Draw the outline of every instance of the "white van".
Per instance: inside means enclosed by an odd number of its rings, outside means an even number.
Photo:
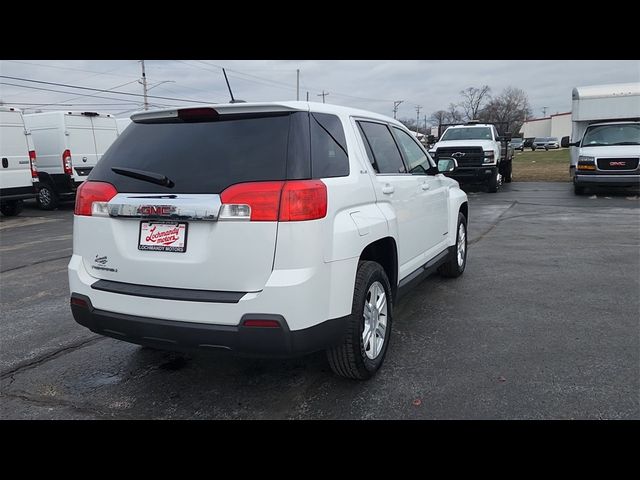
[[[7,216],[18,215],[22,209],[24,199],[36,198],[37,193],[38,175],[35,163],[36,155],[31,137],[26,130],[21,110],[5,107],[0,107],[0,153],[1,157],[0,178],[0,211]]]
[[[41,208],[48,210],[55,209],[62,198],[73,198],[77,189],[118,135],[116,120],[112,115],[93,112],[47,112],[24,115],[25,124],[30,131],[38,154],[38,167],[40,183],[38,202]]]
[[[574,184],[575,195],[583,195],[588,187],[640,187],[640,82],[623,84],[601,85],[574,88],[572,94],[572,137],[563,137],[561,143],[563,147],[572,147],[571,156],[570,174]]]

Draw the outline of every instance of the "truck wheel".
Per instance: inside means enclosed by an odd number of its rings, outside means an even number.
[[[58,196],[50,184],[44,183],[40,186],[38,194],[37,201],[40,208],[44,210],[53,210],[58,207],[59,201]]]
[[[453,246],[449,247],[449,253],[447,261],[438,268],[438,273],[445,277],[455,278],[460,276],[464,271],[466,266],[467,248],[467,223],[466,218],[463,213],[459,212],[458,218],[456,244]]]
[[[392,322],[392,313],[393,305],[390,284],[384,270],[380,264],[372,261],[361,261],[358,266],[356,277],[352,307],[352,311],[348,318],[348,324],[345,336],[341,344],[337,346],[327,350],[327,358],[332,369],[337,375],[352,379],[363,380],[371,378],[382,365],[389,344]]]
[[[491,177],[488,182],[487,188],[489,193],[496,193],[498,190],[502,182],[502,176],[499,171],[500,169],[501,168],[497,167],[494,174]]]
[[[532,151],[535,151],[537,149],[535,148],[537,147],[533,146],[531,147]]]
[[[0,210],[3,215],[8,216],[15,216],[19,215],[22,210],[24,205],[22,200],[15,200],[4,203],[0,206]]]
[[[574,183],[574,194],[577,195],[583,195],[585,192],[585,188],[586,187],[580,186]]]

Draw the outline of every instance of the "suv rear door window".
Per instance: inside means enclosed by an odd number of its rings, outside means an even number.
[[[297,115],[288,112],[256,115],[235,115],[226,120],[224,115],[217,121],[178,123],[132,123],[118,138],[90,174],[89,180],[112,182],[119,192],[154,193],[160,192],[206,194],[219,193],[231,185],[244,182],[287,179],[287,154],[291,119]],[[111,167],[125,167],[157,173],[166,176],[176,184],[172,189],[113,173]],[[309,167],[306,163],[295,176],[309,178]],[[307,112],[301,112],[304,121],[308,121]]]
[[[374,156],[371,162],[378,173],[385,174],[383,173],[392,174],[405,173],[406,171],[401,155],[391,133],[386,125],[378,123],[363,121],[359,121],[358,123],[364,138],[370,148],[366,151]]]
[[[323,113],[311,113],[310,123],[311,141],[312,174],[313,178],[323,178],[345,176],[349,176],[349,163],[345,137],[341,121],[337,116]]]

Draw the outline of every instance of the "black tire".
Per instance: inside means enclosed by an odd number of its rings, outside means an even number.
[[[47,183],[41,183],[38,194],[37,201],[39,208],[46,210],[53,210],[57,208],[59,204],[59,199],[57,194],[51,185]]]
[[[490,193],[496,193],[498,190],[500,186],[499,177],[499,172],[500,168],[498,166],[495,170],[495,172],[489,180],[487,184],[487,191]]]
[[[467,254],[467,242],[468,238],[467,231],[467,220],[463,213],[459,212],[458,217],[458,222],[456,228],[456,244],[449,248],[449,255],[447,261],[438,268],[438,273],[444,277],[455,278],[463,274],[466,266]],[[460,236],[460,224],[464,225],[464,252],[462,260],[462,265],[458,264],[457,246]]]
[[[506,183],[511,183],[512,181],[512,160],[508,161],[505,167],[505,171],[503,175],[503,181]]]
[[[381,265],[372,261],[361,261],[358,266],[356,277],[352,307],[352,311],[348,318],[348,324],[345,336],[341,344],[328,350],[327,357],[332,370],[339,376],[359,380],[365,380],[371,378],[377,371],[383,363],[389,343],[392,324],[393,300],[391,296],[391,289],[389,281],[385,272]],[[387,301],[386,331],[383,344],[379,354],[373,360],[367,357],[363,343],[364,318],[363,314],[369,288],[377,281],[383,286]]]
[[[20,214],[23,209],[24,204],[22,200],[15,200],[4,203],[0,206],[0,210],[3,215],[8,216],[16,216]]]
[[[536,149],[537,148],[533,146],[531,147],[532,151],[535,151]]]
[[[574,194],[577,195],[583,195],[585,192],[585,188],[584,186],[580,186],[574,183]]]

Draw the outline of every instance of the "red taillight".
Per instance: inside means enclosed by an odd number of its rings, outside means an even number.
[[[30,166],[31,170],[31,175],[33,179],[37,179],[38,177],[38,173],[36,165],[36,153],[34,150],[30,150],[29,153]]]
[[[289,181],[285,183],[282,194],[282,198],[280,208],[279,221],[283,222],[288,221],[301,221],[319,219],[325,217],[327,212],[327,191],[326,186],[321,180],[302,180],[298,181]]]
[[[222,192],[221,199],[224,206],[240,207],[247,204],[250,208],[250,221],[279,221],[283,222],[311,220],[323,218],[327,211],[327,193],[326,186],[321,180],[297,180],[295,181],[279,181],[244,183],[231,186]],[[237,212],[236,219],[247,219],[241,208],[232,209],[223,207],[225,219],[234,218],[233,212]]]
[[[62,160],[64,173],[68,175],[72,175],[73,174],[72,167],[71,154],[69,149],[67,149],[63,152],[62,156]]]
[[[118,193],[115,187],[109,183],[93,181],[85,181],[78,189],[76,193],[76,199],[74,213],[76,215],[91,216],[93,204],[95,202],[100,202],[107,203]]]
[[[281,181],[274,181],[272,182],[258,182],[238,184],[231,186],[222,192],[221,197],[222,203],[228,205],[249,205],[251,209],[250,220],[255,221],[277,221],[279,209],[281,191],[285,182]]]
[[[249,327],[272,328],[280,328],[281,326],[279,322],[275,320],[245,320],[242,326]]]

